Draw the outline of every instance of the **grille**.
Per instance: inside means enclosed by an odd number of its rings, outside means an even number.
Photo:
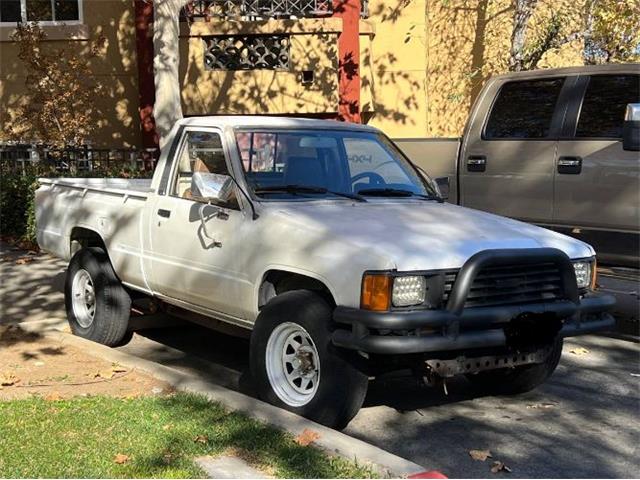
[[[553,263],[489,267],[482,269],[474,281],[465,303],[465,307],[493,306],[550,301],[563,298],[563,287],[562,278],[559,268]],[[458,274],[458,270],[445,272],[445,288],[444,299],[445,305],[451,292]]]
[[[288,35],[246,35],[230,36],[220,36],[202,37],[205,44],[205,54],[204,58],[206,70],[250,70],[254,69],[289,70],[290,54],[289,56],[290,39]]]

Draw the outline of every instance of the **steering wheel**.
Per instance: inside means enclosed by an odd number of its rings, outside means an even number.
[[[365,171],[367,172],[362,172],[358,174],[351,178],[352,186],[357,182],[365,178],[369,178],[369,185],[382,185],[386,184],[384,178],[380,175],[374,172],[370,171]]]

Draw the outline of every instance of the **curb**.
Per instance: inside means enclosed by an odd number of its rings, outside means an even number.
[[[380,476],[390,478],[426,478],[417,476],[424,474],[426,469],[422,466],[367,443],[251,397],[204,380],[195,375],[178,371],[172,368],[125,353],[100,344],[89,341],[58,330],[42,329],[43,322],[17,323],[24,330],[39,333],[48,338],[77,347],[89,353],[109,361],[144,372],[169,384],[177,390],[200,394],[223,405],[230,410],[240,411],[249,416],[288,432],[294,436],[300,435],[306,428],[318,432],[319,438],[312,444],[331,455],[338,455],[347,459],[369,465]]]

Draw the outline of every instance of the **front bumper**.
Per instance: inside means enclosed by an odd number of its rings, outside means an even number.
[[[459,315],[443,310],[377,312],[345,307],[337,307],[334,312],[334,320],[339,324],[350,325],[351,329],[338,329],[333,332],[332,343],[341,347],[376,354],[401,354],[439,352],[503,346],[507,345],[507,337],[504,328],[512,320],[523,314],[532,314],[563,321],[558,335],[565,337],[580,335],[610,329],[616,322],[608,312],[615,304],[615,297],[608,295],[592,294],[582,298],[578,304],[569,301],[492,307],[467,308]],[[422,335],[408,332],[419,332],[423,330],[433,330]],[[375,332],[385,331],[384,335]]]
[[[461,269],[445,308],[436,310],[424,309],[378,312],[340,306],[335,309],[333,318],[340,327],[332,333],[332,341],[336,346],[375,354],[406,354],[453,351],[508,346],[511,342],[507,331],[516,319],[527,317],[535,320],[555,322],[558,327],[557,336],[566,337],[590,333],[611,328],[615,323],[613,318],[608,312],[616,304],[613,296],[595,293],[579,296],[571,261],[563,252],[555,249],[488,250],[478,253],[469,259]],[[515,262],[533,265],[542,262],[555,264],[561,273],[565,300],[498,306],[465,308],[465,302],[475,278],[483,268],[508,265]]]

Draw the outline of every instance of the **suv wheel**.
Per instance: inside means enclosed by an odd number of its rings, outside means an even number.
[[[251,336],[250,364],[252,376],[256,384],[259,396],[268,402],[333,428],[344,428],[360,409],[367,391],[368,377],[355,367],[356,353],[337,349],[331,342],[331,327],[332,309],[324,299],[314,292],[303,290],[284,292],[272,299],[261,311]]]

